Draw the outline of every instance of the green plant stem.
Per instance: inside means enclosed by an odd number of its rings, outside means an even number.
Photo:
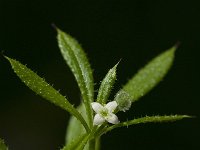
[[[91,131],[90,130],[85,120],[81,114],[77,111],[76,114],[77,119],[79,119],[79,120],[83,125],[87,133]]]
[[[101,134],[103,130],[104,131],[106,127],[107,123],[105,123],[101,125],[95,132],[94,138],[95,137],[100,137],[101,136],[100,132]]]
[[[93,136],[94,139],[91,139],[89,143],[89,150],[100,150],[100,137],[98,133],[99,133],[103,132],[101,131],[104,130],[107,124],[108,123],[106,123],[102,124],[99,128],[98,126],[94,126],[91,132],[93,132],[91,134],[91,138]]]
[[[96,138],[95,134],[98,129],[98,126],[93,126],[93,127],[90,134],[90,138],[91,138],[93,139],[90,139],[89,144],[89,150],[95,150],[96,141],[95,138],[96,140],[95,136]]]
[[[100,137],[97,137],[95,140],[95,150],[100,150]]]
[[[85,103],[86,112],[88,120],[88,124],[90,128],[92,127],[93,117],[93,113],[91,108],[90,103]]]
[[[89,141],[89,150],[94,150],[95,148],[95,143],[96,145],[95,140],[96,139],[93,139]]]
[[[91,140],[90,139],[89,146],[89,150],[100,150],[100,137],[97,137],[95,138]]]

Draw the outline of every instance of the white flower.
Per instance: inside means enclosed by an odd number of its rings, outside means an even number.
[[[115,124],[119,123],[118,117],[113,113],[115,109],[116,109],[118,105],[116,101],[113,101],[108,103],[104,106],[103,107],[100,103],[96,102],[92,102],[91,105],[93,109],[96,113],[95,118],[94,116],[93,124],[96,125],[101,125],[103,122],[108,121],[110,123]]]

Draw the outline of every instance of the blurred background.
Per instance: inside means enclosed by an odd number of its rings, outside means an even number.
[[[109,150],[113,149],[122,150],[128,149],[145,150],[170,150],[187,149],[194,150],[199,149],[200,129],[199,117],[200,113],[199,90],[200,81],[199,62],[200,46],[199,48],[200,20],[200,6],[197,0],[192,0],[188,1],[170,0],[161,1],[157,0],[150,1],[140,0],[67,0],[46,1],[38,0],[0,0],[0,49],[5,55],[18,60],[36,72],[43,77],[57,89],[60,89],[62,94],[67,96],[71,103],[78,105],[80,100],[80,94],[77,85],[71,72],[62,58],[57,45],[56,37],[56,33],[51,24],[53,23],[63,30],[75,37],[80,42],[88,56],[94,70],[95,88],[97,90],[101,81],[109,69],[122,59],[118,68],[118,79],[110,99],[111,101],[114,95],[128,79],[150,60],[157,55],[172,46],[179,41],[181,44],[176,53],[176,58],[173,66],[162,82],[152,91],[145,96],[139,101],[133,104],[132,108],[129,112],[119,114],[120,120],[126,120],[147,115],[157,115],[184,114],[196,116],[194,119],[187,119],[171,123],[138,125],[117,129],[103,136],[102,143],[102,150]],[[38,96],[26,87],[16,76],[8,63],[1,54],[0,61],[0,137],[4,139],[9,146],[11,150],[57,150],[64,145],[65,130],[69,119],[69,114]]]

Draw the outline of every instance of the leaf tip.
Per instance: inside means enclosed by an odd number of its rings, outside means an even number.
[[[176,49],[180,46],[181,42],[179,41],[178,40],[174,46]]]
[[[175,45],[169,50],[174,54],[175,52],[179,47],[181,43],[180,41],[177,41]]]
[[[121,57],[120,59],[115,66],[118,66],[122,59]]]
[[[61,33],[63,31],[57,27],[53,22],[51,25],[57,32],[57,33]]]
[[[5,55],[3,55],[5,59],[7,59],[11,64],[12,59]]]
[[[56,30],[57,30],[57,26],[53,23],[50,25]]]
[[[4,57],[4,50],[1,50],[1,53]]]
[[[183,118],[196,118],[196,116],[183,115]]]
[[[113,68],[115,71],[117,68],[117,67],[121,61],[121,58]]]
[[[11,58],[9,58],[9,57],[4,55],[4,58],[8,60],[12,67],[14,67],[14,63],[17,61]]]
[[[50,25],[58,32],[62,31],[53,23]]]

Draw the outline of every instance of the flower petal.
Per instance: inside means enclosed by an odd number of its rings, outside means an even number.
[[[112,101],[112,102],[107,103],[105,107],[107,108],[109,112],[114,112],[114,111],[117,107],[118,105],[116,101]]]
[[[95,125],[101,125],[105,120],[103,117],[98,114],[96,114],[94,118],[93,123]]]
[[[98,113],[105,108],[99,103],[97,102],[92,102],[91,105],[93,109],[96,113]]]
[[[118,118],[115,114],[111,113],[110,113],[108,117],[105,118],[108,122],[114,124],[118,124],[119,122]]]

